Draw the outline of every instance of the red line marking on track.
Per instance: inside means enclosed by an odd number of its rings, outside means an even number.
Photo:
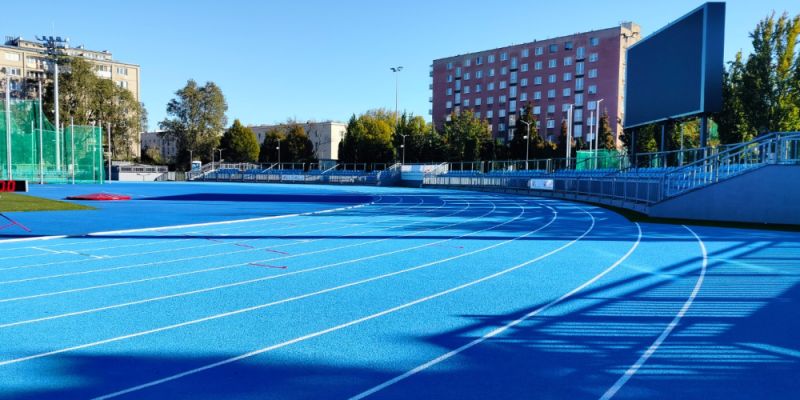
[[[270,249],[265,249],[265,251],[270,252],[286,255],[288,255],[291,253],[276,250]]]
[[[436,244],[435,247],[440,247],[455,248],[462,249],[465,247],[461,246],[454,246],[446,245]]]
[[[214,242],[222,242],[221,240],[212,238],[205,238],[206,240]]]
[[[238,243],[234,243],[234,245],[241,247],[250,248],[255,248],[255,247],[251,245]]]
[[[11,222],[11,226],[15,225],[18,226],[24,230],[28,232],[31,232],[31,230],[22,224],[16,221],[1,213],[0,212],[0,216],[1,216]]]
[[[256,263],[249,263],[249,265],[260,267],[272,268],[279,269],[287,269],[287,266],[277,266],[264,264]]]

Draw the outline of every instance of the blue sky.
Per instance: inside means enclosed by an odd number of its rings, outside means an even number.
[[[289,118],[346,121],[351,114],[381,107],[394,109],[394,77],[388,67],[400,65],[400,109],[429,118],[429,66],[433,59],[507,45],[614,26],[626,19],[640,24],[645,36],[703,3],[695,0],[648,1],[622,0],[523,1],[421,0],[388,2],[344,0],[332,1],[206,1],[166,1],[144,0],[133,2],[39,0],[36,20],[18,15],[3,20],[2,34],[29,38],[43,34],[68,36],[73,46],[83,44],[92,49],[109,49],[118,60],[142,65],[141,95],[150,115],[150,129],[165,117],[166,103],[188,79],[217,82],[227,97],[229,119],[239,118],[244,124],[273,123]],[[751,49],[748,34],[757,22],[772,11],[800,14],[800,2],[793,0],[736,0],[727,2],[725,59],[730,60],[738,49]]]

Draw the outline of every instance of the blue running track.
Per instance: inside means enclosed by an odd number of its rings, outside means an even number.
[[[638,223],[596,206],[541,198],[456,191],[391,188],[189,183],[34,187],[34,194],[54,198],[103,190],[132,195],[133,201],[95,204],[97,211],[5,214],[33,230],[29,233],[15,227],[0,230],[0,399],[362,399],[533,399],[797,399],[800,387],[800,233],[792,232]]]

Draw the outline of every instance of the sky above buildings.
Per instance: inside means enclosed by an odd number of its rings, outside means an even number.
[[[408,0],[391,2],[343,0],[296,1],[208,0],[180,1],[142,0],[130,2],[40,0],[36,4],[37,14],[25,12],[3,20],[2,35],[30,38],[44,34],[70,37],[72,47],[83,44],[90,49],[111,51],[116,60],[138,64],[142,67],[141,93],[150,116],[151,131],[166,115],[166,104],[188,79],[217,82],[228,100],[230,121],[237,118],[246,124],[275,123],[291,118],[299,120],[347,120],[350,115],[378,107],[395,108],[395,77],[389,67],[404,66],[399,75],[399,109],[429,118],[429,72],[432,59],[614,26],[625,20],[639,23],[646,36],[703,3],[696,0],[647,1],[636,0],[510,1],[447,0],[443,1]],[[800,2],[793,0],[736,0],[727,2],[725,58],[729,62],[738,50],[751,51],[748,34],[759,20],[774,11],[800,14]]]

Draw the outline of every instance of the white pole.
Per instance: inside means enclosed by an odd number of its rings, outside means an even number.
[[[572,146],[571,145],[572,138],[573,120],[573,104],[570,104],[567,113],[567,128],[566,159],[566,166],[569,170]]]
[[[72,181],[73,186],[75,183],[75,153],[74,130],[74,118],[72,117],[70,118],[71,134],[71,163]]]
[[[597,120],[595,131],[596,131],[595,138],[595,168],[597,168],[598,160],[599,140],[599,121],[601,117],[601,112],[600,103],[604,100],[602,99],[601,99],[597,101],[597,112],[598,122]]]
[[[39,162],[40,180],[40,184],[44,184],[44,168],[43,145],[43,120],[42,89],[42,83],[39,79],[38,86],[38,90],[39,102],[38,106],[39,110]]]
[[[113,156],[112,149],[111,128],[111,126],[110,121],[107,125],[108,129],[107,137],[108,141],[109,154],[108,163],[108,179],[109,183],[112,179],[111,174],[112,176],[112,167],[111,169]]]
[[[11,101],[10,92],[10,77],[7,73],[6,78],[5,108],[6,136],[6,144],[7,166],[7,180],[13,180],[12,168],[11,131],[11,122],[10,99]]]

